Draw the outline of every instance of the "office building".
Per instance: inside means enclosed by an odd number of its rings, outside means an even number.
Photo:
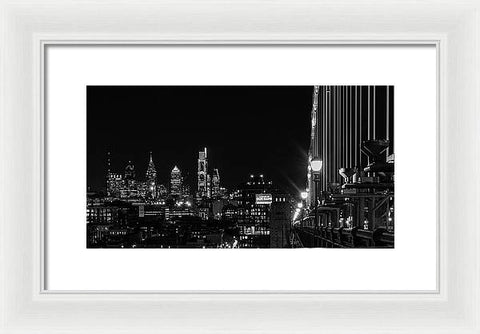
[[[209,187],[208,182],[209,177],[208,174],[208,165],[207,148],[204,148],[204,150],[199,152],[198,160],[197,175],[198,180],[197,195],[197,199],[201,200],[200,199],[208,197],[208,191]]]
[[[270,217],[270,248],[281,248],[288,247],[293,206],[287,194],[273,193],[273,199],[271,204]]]
[[[182,183],[183,183],[182,176],[180,169],[176,166],[175,165],[171,172],[170,185],[170,194],[174,196],[181,196],[183,188]]]
[[[234,195],[234,199],[239,204],[237,210],[237,219],[239,230],[239,246],[242,248],[266,248],[270,247],[270,207],[274,190],[271,181],[266,181],[263,175],[250,175],[249,180],[241,185],[238,190]]]
[[[221,194],[220,189],[220,179],[219,170],[215,168],[216,169],[213,169],[212,177],[212,181],[211,188],[212,197],[216,198],[220,197]]]
[[[148,167],[146,173],[147,193],[147,197],[152,198],[152,199],[156,197],[156,178],[157,176],[155,166],[153,160],[152,152],[150,152],[150,157]]]

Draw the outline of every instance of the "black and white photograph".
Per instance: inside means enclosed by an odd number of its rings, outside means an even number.
[[[87,159],[86,248],[206,248],[210,249],[263,248],[394,248],[395,219],[394,214],[394,86],[376,85],[320,85],[316,86],[87,86]]]

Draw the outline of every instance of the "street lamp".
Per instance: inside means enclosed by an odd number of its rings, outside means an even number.
[[[322,167],[323,163],[319,158],[314,158],[310,161],[310,165],[315,176],[315,173],[319,173]]]
[[[302,191],[300,195],[302,200],[306,200],[308,196],[308,193],[306,191]]]
[[[315,204],[314,208],[315,212],[315,220],[314,224],[315,230],[315,234],[318,230],[318,184],[320,180],[320,173],[323,163],[318,157],[314,157],[310,162],[311,169],[313,173],[314,186],[314,196]],[[315,242],[316,240],[314,236],[314,245],[313,245],[315,248]]]

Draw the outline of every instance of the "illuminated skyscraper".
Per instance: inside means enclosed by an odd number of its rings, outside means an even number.
[[[156,194],[156,171],[155,166],[153,161],[152,152],[150,152],[150,158],[149,163],[146,174],[146,180],[148,189],[147,190],[147,196],[152,197],[150,198],[155,198]]]
[[[137,189],[135,178],[135,168],[132,162],[130,160],[129,162],[125,169],[124,176],[124,188],[122,192],[124,197],[136,196],[138,194]]]
[[[207,173],[208,169],[207,148],[204,148],[204,150],[199,152],[198,165],[198,173],[197,171],[198,179],[198,185],[197,198],[200,199],[206,197],[208,197],[208,175]]]
[[[207,192],[206,196],[207,198],[211,198],[212,194],[212,184],[211,175],[207,173]]]
[[[130,160],[127,166],[126,165],[124,176],[125,180],[134,180],[135,178],[135,168],[131,161]]]
[[[171,174],[171,183],[170,194],[172,195],[181,196],[182,194],[182,177],[180,169],[176,166],[172,169]]]
[[[111,168],[111,153],[107,151],[107,165],[106,182],[106,186],[107,196],[112,197],[120,198],[122,189],[124,188],[124,181],[122,175],[118,173],[113,172]]]
[[[220,196],[220,178],[218,169],[213,169],[212,180],[212,197],[216,197]]]

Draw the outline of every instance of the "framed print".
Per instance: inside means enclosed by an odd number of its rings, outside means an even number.
[[[478,95],[480,29],[477,2],[429,2],[413,5],[388,1],[375,3],[267,2],[108,2],[42,1],[2,1],[0,76],[1,225],[0,262],[1,333],[208,332],[312,332],[479,333],[478,206]]]
[[[355,291],[435,292],[438,288],[436,201],[436,173],[417,173],[417,164],[436,171],[436,108],[437,52],[434,45],[347,46],[319,45],[245,47],[232,45],[227,48],[214,45],[95,46],[45,45],[46,137],[46,200],[44,288],[50,291],[81,290],[140,291],[290,292]],[[425,223],[419,226],[414,220],[395,227],[394,216],[407,217],[411,211]],[[412,133],[422,133],[424,149],[417,150],[418,143],[410,138]],[[344,268],[354,268],[366,274],[351,280]],[[206,273],[201,280],[184,279],[192,270]],[[417,268],[411,279],[397,279],[412,268]],[[121,65],[126,69],[120,81],[113,76]],[[316,158],[324,164],[318,174],[313,169]],[[410,191],[410,184],[422,184],[422,192]],[[325,273],[315,262],[327,263],[331,271]],[[305,272],[301,285],[294,278],[297,271]],[[63,196],[67,179],[72,197]],[[345,54],[356,60],[345,65]],[[278,70],[283,64],[302,64]],[[133,273],[143,272],[139,279],[129,277]],[[410,159],[395,159],[395,152]],[[286,274],[281,263],[290,264]],[[407,231],[418,230],[413,237]],[[63,217],[75,214],[66,222]]]

